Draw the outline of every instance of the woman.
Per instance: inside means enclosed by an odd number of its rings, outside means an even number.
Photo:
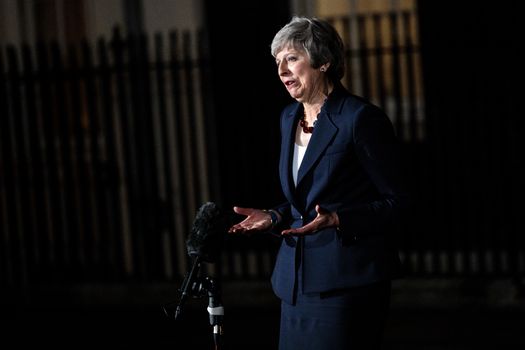
[[[403,185],[398,145],[391,122],[381,110],[363,99],[349,93],[340,82],[344,74],[344,49],[342,41],[334,28],[326,22],[313,18],[295,17],[276,34],[271,45],[271,51],[276,61],[279,77],[292,98],[296,101],[285,108],[281,115],[281,129],[280,180],[287,202],[268,210],[234,207],[235,212],[247,217],[230,228],[230,233],[246,233],[276,231],[283,237],[271,279],[274,292],[282,301],[279,349],[379,349],[388,312],[392,279],[400,276],[400,265],[394,243],[397,226],[407,207],[407,194]]]

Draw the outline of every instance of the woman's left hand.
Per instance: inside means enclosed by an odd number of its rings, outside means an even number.
[[[316,205],[316,209],[317,215],[315,219],[309,223],[301,227],[288,229],[281,232],[282,235],[307,235],[312,234],[322,229],[329,227],[337,227],[339,224],[339,219],[337,213],[328,211],[323,208],[319,205]]]

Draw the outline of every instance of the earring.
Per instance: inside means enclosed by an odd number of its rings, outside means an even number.
[[[321,67],[320,71],[323,72],[325,72],[325,68],[323,67]]]

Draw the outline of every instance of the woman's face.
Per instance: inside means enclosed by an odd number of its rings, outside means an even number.
[[[275,57],[279,76],[285,86],[291,97],[302,103],[312,101],[317,94],[322,93],[323,81],[322,82],[323,75],[319,69],[315,69],[311,67],[310,60],[307,54],[304,50],[299,50],[290,46],[288,46],[279,51]]]

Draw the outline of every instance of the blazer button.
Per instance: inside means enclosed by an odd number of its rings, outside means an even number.
[[[303,216],[300,216],[301,221],[303,218]]]

